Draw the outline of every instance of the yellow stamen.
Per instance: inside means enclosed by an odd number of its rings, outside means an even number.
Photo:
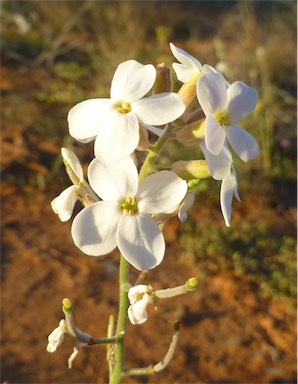
[[[218,111],[215,113],[215,117],[222,127],[223,125],[228,127],[231,123],[230,118],[230,114],[227,112],[222,112]]]
[[[137,199],[134,197],[128,197],[123,200],[121,204],[121,208],[124,215],[125,214],[132,215],[137,213],[138,211]]]
[[[114,107],[120,112],[120,113],[125,114],[129,113],[131,110],[131,106],[130,104],[123,101],[120,101],[116,103]]]

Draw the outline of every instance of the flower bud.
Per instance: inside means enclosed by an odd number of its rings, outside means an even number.
[[[199,139],[203,139],[205,134],[205,120],[200,120],[200,121],[192,123],[189,124],[183,127],[178,131],[176,135],[176,139],[183,144],[187,146],[192,146],[197,144],[198,140]]]
[[[196,86],[198,79],[201,75],[200,71],[195,71],[191,77],[187,82],[183,84],[178,93],[182,99],[184,104],[185,105],[187,109],[191,107],[196,97]]]
[[[172,82],[170,70],[165,63],[162,63],[157,65],[156,70],[156,78],[155,83],[152,90],[153,94],[157,94],[165,92],[171,92],[172,90]]]
[[[206,161],[204,160],[200,160],[182,161],[183,160],[175,162],[170,169],[177,174],[180,177],[185,180],[201,179],[205,179],[206,178],[211,177],[211,174]]]
[[[186,283],[185,284],[185,288],[188,290],[186,291],[191,291],[197,289],[199,285],[199,280],[197,279],[199,278],[193,277],[189,279],[188,279]]]

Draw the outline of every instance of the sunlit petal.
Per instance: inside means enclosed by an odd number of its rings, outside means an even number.
[[[259,147],[257,142],[254,137],[237,125],[234,125],[229,127],[225,127],[226,135],[231,145],[237,154],[243,161],[247,161],[251,160],[255,158],[259,155]]]
[[[130,288],[128,292],[128,297],[131,305],[132,304],[133,304],[139,300],[139,296],[145,293],[149,292],[149,287],[148,285],[144,285],[140,284]]]
[[[75,174],[79,180],[82,180],[83,178],[83,170],[80,162],[78,158],[74,152],[66,148],[62,148],[61,151],[64,163],[65,163],[66,167],[69,166]]]
[[[132,110],[137,116],[142,123],[152,125],[162,125],[170,122],[176,119],[182,115],[185,110],[185,107],[181,98],[181,97],[174,93],[161,93],[143,99],[132,103]]]
[[[157,173],[156,173],[149,176],[140,183],[137,195],[139,202],[138,207],[141,212],[153,214],[165,212],[178,205],[182,201],[186,194],[187,190],[187,184],[185,180],[183,180],[174,173],[170,171],[162,171]]]
[[[197,94],[198,100],[205,114],[214,113],[217,111],[222,111],[226,107],[227,99],[227,88],[222,76],[218,74],[213,72],[211,72],[202,74],[197,83]]]
[[[88,206],[78,213],[73,222],[71,232],[75,245],[84,253],[91,256],[102,256],[112,251],[116,246],[116,233],[119,221],[122,213],[120,207],[119,202],[109,201],[101,201]]]
[[[76,187],[73,185],[66,189],[57,197],[51,202],[51,205],[53,210],[59,217],[62,222],[69,220],[72,215],[75,204],[78,198],[76,192]]]
[[[115,101],[121,100],[130,103],[134,101],[138,100],[148,93],[152,87],[154,83],[156,75],[156,71],[153,65],[144,65],[134,60],[129,60],[120,64],[116,70],[112,81],[111,88],[111,99]]]
[[[135,215],[123,215],[120,220],[117,232],[117,244],[120,251],[129,263],[139,270],[146,270],[151,269],[160,264],[164,257],[165,247],[164,237],[155,221],[148,215],[139,214]]]
[[[95,141],[95,145],[94,149],[96,158],[104,163],[112,163],[110,162],[121,160],[130,155],[137,147],[139,140],[139,124],[136,116],[132,113],[123,114],[115,110],[110,115],[101,128]]]
[[[252,112],[255,108],[258,101],[258,92],[253,88],[248,86],[241,81],[237,81],[230,86],[227,91],[228,98],[228,102],[227,109],[230,113],[232,121],[232,123],[236,123],[242,118],[246,116]]]
[[[188,210],[192,207],[195,200],[195,196],[194,193],[190,192],[188,192],[185,197],[178,209],[178,217],[181,222],[183,222],[187,220],[188,218]]]
[[[69,111],[68,116],[69,132],[72,137],[79,141],[87,142],[95,137],[98,133],[102,123],[108,115],[112,110],[112,103],[110,99],[96,98],[98,99],[91,99],[83,101],[76,105]]]
[[[211,115],[207,115],[205,123],[205,141],[207,149],[214,155],[218,155],[222,149],[224,144],[225,138],[225,132],[219,123],[214,116],[214,115],[209,114]]]
[[[226,226],[230,227],[231,215],[231,207],[233,196],[235,195],[240,202],[240,198],[238,192],[238,185],[236,175],[234,172],[231,172],[230,176],[229,176],[223,180],[221,187],[220,196],[220,201],[222,213],[225,221]]]
[[[138,172],[133,160],[129,157],[128,157],[120,161],[114,162],[110,164],[104,164],[95,158],[90,164],[88,170],[88,177],[90,185],[100,198],[104,200],[120,200],[128,196],[135,196],[138,188]]]
[[[217,180],[222,180],[227,177],[230,173],[232,162],[232,156],[230,150],[224,146],[218,155],[214,155],[209,151],[207,150],[205,142],[201,141],[199,145],[204,155],[208,165],[208,167],[213,178]]]
[[[184,83],[185,83],[190,80],[191,77],[196,69],[192,67],[188,67],[182,64],[177,63],[173,63],[172,65],[175,72],[178,80]]]
[[[142,299],[129,306],[128,311],[128,316],[132,324],[136,325],[143,324],[148,318],[147,306],[150,302],[152,305],[153,301],[152,298],[147,294],[145,293],[142,298]]]
[[[176,73],[178,80],[179,80],[183,82],[187,82],[190,78],[193,73],[200,70],[202,66],[200,62],[195,58],[194,57],[183,50],[175,46],[174,44],[170,43],[170,48],[174,56],[181,64],[173,63],[173,67]]]

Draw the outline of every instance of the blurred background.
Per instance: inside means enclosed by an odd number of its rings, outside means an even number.
[[[259,158],[246,164],[240,161],[236,163],[241,203],[234,201],[231,227],[226,229],[219,207],[219,183],[214,180],[201,181],[196,189],[197,198],[189,220],[181,225],[175,218],[170,221],[165,232],[168,247],[164,262],[149,274],[149,283],[156,289],[183,284],[191,276],[199,275],[201,286],[198,292],[161,303],[157,310],[151,309],[149,321],[141,326],[128,326],[126,367],[147,366],[162,359],[170,342],[174,320],[181,320],[181,338],[174,359],[166,370],[156,376],[126,379],[126,383],[209,383],[213,382],[266,383],[288,383],[296,381],[296,94],[297,67],[296,56],[297,9],[295,1],[16,1],[1,1],[1,107],[2,297],[1,308],[2,322],[1,383],[107,383],[106,350],[102,347],[86,348],[79,353],[72,370],[67,369],[67,361],[76,343],[69,336],[54,354],[46,353],[47,337],[62,318],[61,301],[66,296],[75,302],[78,327],[97,337],[105,337],[109,315],[117,313],[118,252],[100,259],[87,257],[74,246],[70,234],[71,222],[61,223],[50,207],[51,200],[70,184],[62,164],[60,149],[63,145],[75,150],[85,169],[93,156],[93,143],[85,145],[74,142],[68,134],[66,116],[71,107],[84,99],[108,96],[112,77],[120,62],[131,59],[156,65],[163,62],[170,66],[174,60],[169,48],[169,41],[201,60],[220,69],[230,83],[240,80],[256,88],[261,96],[256,111],[241,124],[257,139],[261,149]],[[184,159],[190,158],[191,153],[173,144],[165,157],[178,150]],[[137,278],[137,271],[131,270],[132,281]],[[174,81],[174,89],[179,90],[179,81]]]

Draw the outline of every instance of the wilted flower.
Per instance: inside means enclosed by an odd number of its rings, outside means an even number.
[[[250,87],[239,81],[238,81],[227,87],[221,75],[214,73],[206,73],[201,76],[197,84],[197,94],[198,100],[206,116],[205,127],[205,140],[207,149],[214,155],[218,155],[222,149],[226,138],[240,158],[245,161],[251,160],[257,156],[259,152],[259,148],[255,139],[235,123],[252,112],[257,104],[258,98],[258,93],[254,88]]]
[[[151,175],[138,184],[138,170],[130,157],[123,160],[106,165],[95,159],[91,162],[88,171],[88,176],[91,187],[103,201],[97,202],[85,208],[75,217],[72,227],[72,234],[75,244],[85,253],[92,256],[100,256],[109,253],[117,246],[124,257],[136,268],[140,270],[155,268],[163,260],[165,249],[165,244],[163,235],[156,222],[150,215],[165,212],[177,206],[185,197],[187,190],[187,183],[171,171],[162,171]]]
[[[68,332],[65,319],[62,319],[60,322],[58,327],[54,329],[50,335],[48,336],[48,340],[47,351],[51,353],[55,352],[57,348],[61,345],[64,339],[64,334]]]
[[[95,155],[101,162],[108,163],[120,160],[130,155],[136,148],[139,142],[139,123],[149,129],[153,125],[163,125],[172,121],[181,116],[185,109],[182,99],[176,93],[162,93],[144,98],[153,86],[156,76],[156,69],[151,65],[144,65],[134,60],[130,60],[120,64],[116,70],[111,85],[110,98],[101,98],[91,99],[81,102],[71,109],[68,115],[69,129],[71,135],[77,140],[83,142],[88,142],[95,139]]]
[[[147,285],[138,285],[129,289],[128,296],[131,305],[129,306],[128,311],[128,316],[132,324],[137,325],[141,324],[145,322],[148,318],[147,305],[150,304],[154,304],[153,299],[151,296],[152,291],[152,287]]]

